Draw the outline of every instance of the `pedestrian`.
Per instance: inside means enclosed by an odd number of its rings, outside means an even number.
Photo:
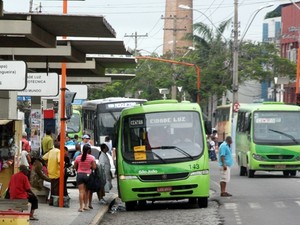
[[[53,196],[59,196],[59,189],[60,169],[60,150],[58,144],[60,143],[55,143],[55,147],[54,147],[43,156],[42,158],[47,161],[48,177],[50,178],[51,186],[51,195],[49,203],[49,205],[53,205]]]
[[[104,142],[108,147],[109,149],[108,154],[112,155],[112,141],[109,136],[106,136]]]
[[[79,137],[76,133],[73,138],[73,141],[75,144],[75,146],[78,142]]]
[[[54,143],[51,133],[52,135],[52,133],[51,129],[47,129],[46,131],[46,135],[43,137],[41,145],[42,145],[42,154],[44,155],[52,149],[54,145]]]
[[[231,136],[227,136],[224,142],[220,145],[219,150],[218,156],[218,161],[220,168],[221,175],[220,179],[221,197],[228,197],[233,196],[227,192],[226,191],[226,187],[228,183],[230,180],[230,169],[233,165],[234,164],[232,155],[232,151],[230,145],[232,144],[232,140]]]
[[[81,147],[80,143],[77,143],[75,146],[75,152],[73,158],[74,161],[81,153]]]
[[[100,145],[101,149],[101,152],[98,163],[99,166],[102,167],[105,174],[105,178],[106,180],[104,188],[101,188],[98,195],[98,198],[100,198],[100,203],[106,203],[106,202],[103,198],[105,195],[105,193],[109,193],[112,187],[112,180],[111,167],[109,159],[107,155],[108,150],[109,152],[109,147],[104,143]]]
[[[89,210],[88,206],[88,202],[89,192],[87,188],[87,183],[92,170],[96,169],[96,163],[94,157],[87,153],[91,150],[91,146],[87,144],[85,144],[82,150],[82,154],[77,157],[75,161],[74,166],[77,171],[77,177],[76,179],[79,191],[79,201],[80,207],[77,211],[82,212],[85,210]]]
[[[51,180],[46,172],[44,168],[45,164],[44,160],[40,157],[33,157],[32,160],[32,165],[30,175],[30,181],[31,187],[32,187],[39,191],[44,190],[42,189],[47,188],[49,191],[49,195],[45,198],[47,198],[46,201],[49,202],[50,200],[50,186],[51,188],[50,184]],[[49,186],[47,185],[48,183],[49,185]]]
[[[81,147],[82,146],[86,144],[91,145],[89,146],[93,145],[91,143],[90,136],[87,134],[86,134],[82,136],[82,141],[80,143]]]
[[[22,148],[20,161],[20,165],[25,165],[28,169],[31,163],[31,157],[29,153],[30,153],[30,148],[31,150],[29,143],[29,141],[27,139],[27,134],[28,133],[24,132],[22,134],[22,141],[21,139],[22,144]]]
[[[9,189],[10,199],[28,199],[28,202],[31,203],[30,216],[30,220],[38,220],[34,215],[35,210],[38,209],[38,200],[34,193],[32,192],[30,184],[28,177],[28,174],[30,170],[25,165],[21,165],[19,168],[19,172],[13,175],[10,180],[9,183],[8,187]]]
[[[68,174],[68,170],[72,165],[71,160],[68,153],[68,149],[65,145],[64,150],[64,196],[68,196],[67,187]]]
[[[210,161],[215,161],[217,160],[216,151],[216,138],[213,136],[211,136],[209,143],[209,148],[210,146],[209,153],[209,158],[212,160]]]

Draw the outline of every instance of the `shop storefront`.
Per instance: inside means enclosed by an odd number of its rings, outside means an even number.
[[[18,120],[0,120],[0,191],[0,195],[3,199],[3,194],[7,187],[10,179],[13,174],[18,171],[20,151],[21,151],[22,124],[22,121]]]

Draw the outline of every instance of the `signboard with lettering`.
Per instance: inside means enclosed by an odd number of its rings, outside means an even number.
[[[23,61],[0,61],[0,90],[12,90],[20,91],[25,89],[27,84],[27,66],[25,62]]]
[[[20,92],[18,92],[18,96],[57,96],[59,93],[59,77],[57,73],[28,73],[27,80],[27,85],[26,89]]]

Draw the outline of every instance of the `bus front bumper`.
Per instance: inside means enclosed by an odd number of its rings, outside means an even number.
[[[210,178],[208,173],[207,175],[201,175],[189,176],[186,180],[168,181],[157,181],[145,182],[138,179],[120,180],[119,178],[119,191],[123,202],[142,200],[150,200],[173,199],[178,199],[198,197],[209,197]]]

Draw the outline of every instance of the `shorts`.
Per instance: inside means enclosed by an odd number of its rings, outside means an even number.
[[[78,173],[76,179],[77,185],[84,184],[86,185],[88,183],[89,175],[91,174],[83,173]]]
[[[220,182],[224,182],[228,183],[230,180],[230,167],[227,167],[227,170],[223,170],[223,167],[220,167]]]

